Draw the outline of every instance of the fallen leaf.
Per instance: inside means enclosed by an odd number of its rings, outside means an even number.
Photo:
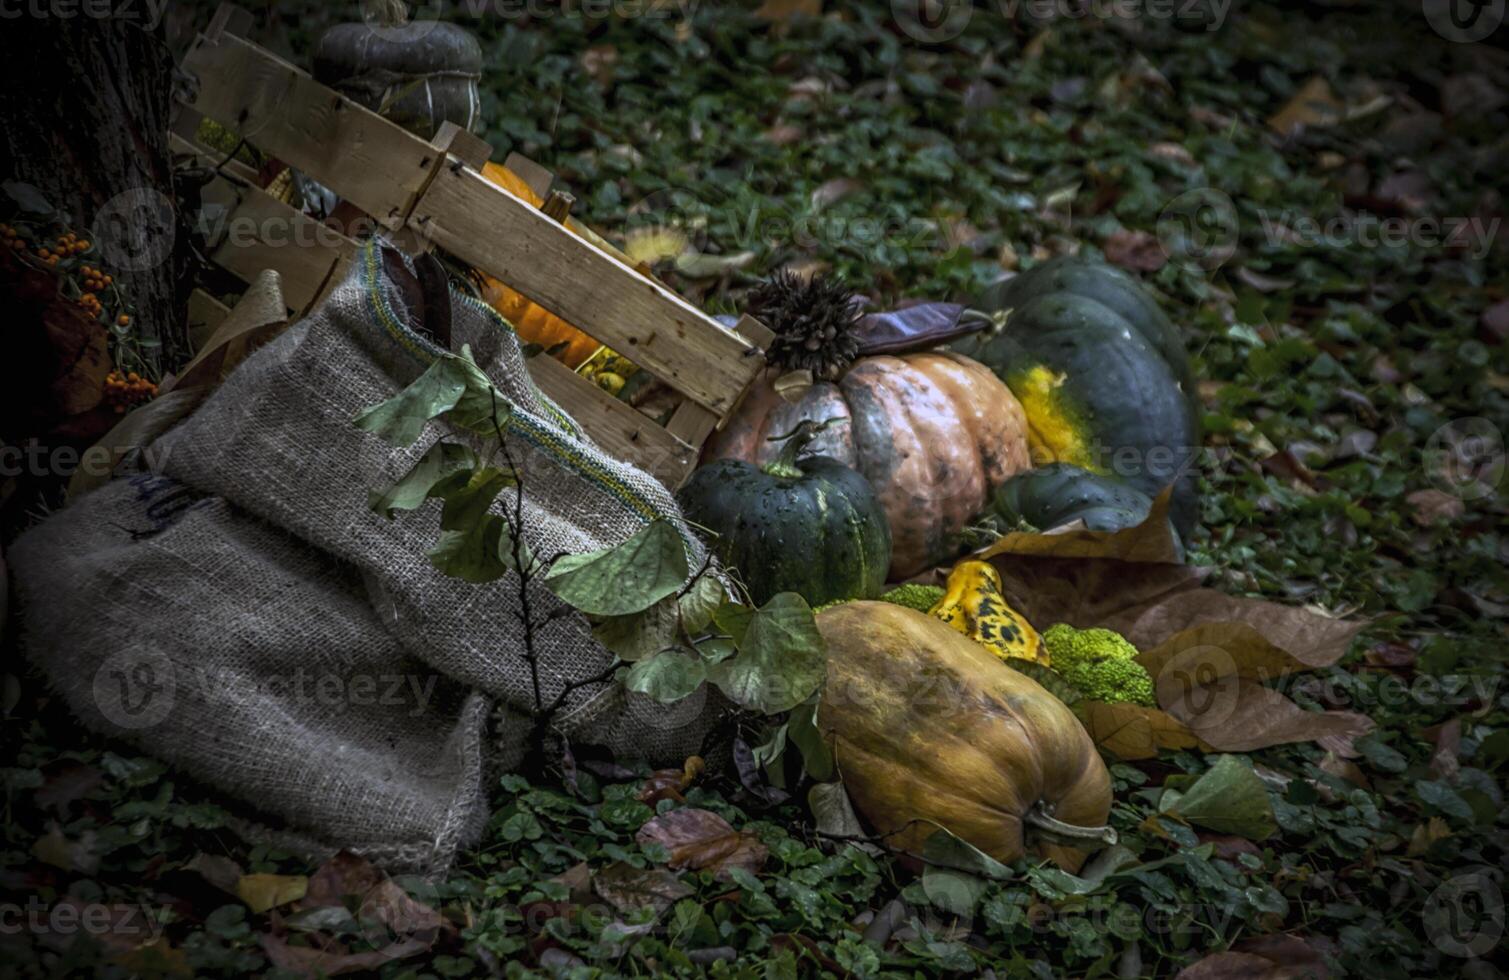
[[[584,71],[600,86],[605,89],[611,88],[614,78],[615,68],[619,59],[618,50],[611,44],[601,44],[586,48],[578,58]]]
[[[437,910],[409,895],[405,889],[365,858],[347,851],[341,851],[329,858],[308,880],[307,896],[300,902],[300,909],[339,907],[352,909],[372,945],[416,945],[420,949],[427,949],[434,944],[446,922]]]
[[[65,817],[71,804],[85,797],[103,782],[104,773],[95,767],[79,764],[70,764],[47,774],[44,784],[33,793],[33,800],[44,809],[50,810],[60,817]]]
[[[593,875],[589,865],[583,860],[566,871],[552,877],[552,881],[565,886],[568,890],[568,899],[579,904],[585,902],[592,890],[593,882]]]
[[[98,869],[100,856],[95,850],[95,834],[91,831],[84,831],[77,840],[70,840],[54,822],[47,832],[33,843],[31,850],[33,856],[44,863],[64,870],[89,875]]]
[[[427,944],[418,941],[394,944],[380,950],[357,953],[347,952],[344,946],[333,942],[320,946],[293,946],[283,939],[267,933],[258,937],[264,952],[275,966],[303,977],[313,978],[376,970],[384,964],[424,952],[429,948]]]
[[[858,180],[851,177],[842,177],[830,180],[822,184],[811,193],[810,204],[813,209],[820,209],[828,206],[861,189],[864,185]]]
[[[1460,718],[1453,718],[1445,722],[1427,729],[1424,734],[1434,743],[1434,749],[1427,768],[1434,779],[1449,782],[1454,780],[1460,770],[1459,754],[1462,736],[1462,723]]]
[[[804,130],[799,126],[791,124],[778,124],[765,131],[762,135],[765,140],[777,146],[787,146],[800,141],[805,135]]]
[[[309,879],[305,876],[292,876],[258,873],[241,876],[236,885],[236,895],[255,913],[260,914],[272,908],[297,901],[307,894]]]
[[[1269,960],[1281,971],[1278,976],[1300,980],[1327,980],[1329,973],[1321,950],[1304,938],[1283,933],[1250,937],[1238,942],[1231,948],[1235,951],[1257,955]]]
[[[1213,857],[1236,862],[1242,854],[1260,856],[1263,850],[1251,841],[1243,837],[1232,835],[1214,834],[1202,832],[1197,834],[1200,843],[1211,845]]]
[[[1449,523],[1462,517],[1465,512],[1465,502],[1459,497],[1437,489],[1429,488],[1411,492],[1406,497],[1406,503],[1411,507],[1411,519],[1420,526],[1428,526],[1438,523]]]
[[[639,844],[658,843],[670,852],[669,867],[713,871],[720,877],[726,877],[727,869],[738,867],[753,874],[762,867],[768,855],[766,847],[752,834],[736,831],[724,818],[710,811],[693,808],[681,808],[658,815],[642,826],[636,836]]]
[[[1345,113],[1345,106],[1335,95],[1326,79],[1318,74],[1307,81],[1285,106],[1267,120],[1267,125],[1281,136],[1289,137],[1308,127],[1323,127],[1333,125],[1342,119]]]
[[[230,858],[199,852],[184,865],[184,870],[198,873],[208,883],[221,891],[231,895],[237,895],[237,885],[244,873],[239,864]]]
[[[822,11],[822,0],[766,0],[753,12],[756,18],[772,22],[784,22],[797,16],[818,17]]]
[[[131,976],[148,977],[180,976],[193,977],[194,971],[184,951],[171,945],[167,939],[158,939],[112,956],[112,962],[125,969]]]
[[[1165,490],[1155,499],[1147,517],[1139,525],[1113,532],[1088,530],[1082,527],[1055,529],[1051,532],[1008,532],[975,556],[982,561],[1007,556],[1036,556],[1062,558],[1112,558],[1127,562],[1136,562],[1177,564],[1182,553],[1167,516],[1171,491]]]
[[[1160,684],[1160,703],[1170,714],[1184,722],[1195,735],[1220,752],[1245,752],[1274,745],[1319,740],[1325,737],[1342,735],[1354,738],[1373,730],[1373,722],[1363,714],[1339,711],[1306,711],[1278,691],[1242,677],[1229,675],[1206,683],[1196,682],[1186,689],[1169,691]]]
[[[1072,706],[1098,747],[1126,761],[1155,758],[1160,749],[1180,749],[1201,747],[1201,742],[1182,721],[1163,711],[1134,704],[1081,701]]]
[[[1168,262],[1168,254],[1157,237],[1149,232],[1138,230],[1119,229],[1106,238],[1102,246],[1106,259],[1111,263],[1126,269],[1142,272],[1155,272]]]
[[[1417,825],[1411,835],[1410,841],[1406,849],[1406,856],[1417,857],[1426,853],[1434,843],[1452,835],[1449,826],[1442,817],[1432,816],[1425,823]]]
[[[593,887],[597,895],[610,904],[619,912],[627,914],[637,909],[647,907],[652,908],[657,914],[663,912],[675,902],[694,894],[695,890],[670,872],[662,868],[638,868],[623,862],[616,862],[594,874]]]
[[[1480,324],[1486,334],[1496,343],[1502,343],[1509,335],[1509,299],[1504,299],[1485,309],[1480,316]]]
[[[1343,779],[1365,789],[1371,789],[1370,781],[1357,764],[1334,753],[1328,752],[1317,765],[1322,771],[1338,778]]]

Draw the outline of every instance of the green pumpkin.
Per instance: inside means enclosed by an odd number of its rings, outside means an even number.
[[[992,507],[995,513],[1010,523],[1023,522],[1041,530],[1051,530],[1081,519],[1088,530],[1115,531],[1138,525],[1146,519],[1151,507],[1151,498],[1123,481],[1091,472],[1071,464],[1056,463],[1016,475],[997,488],[992,497]]]
[[[813,607],[844,600],[876,597],[882,592],[891,559],[892,538],[884,510],[866,478],[856,470],[828,457],[796,458],[822,427],[806,420],[787,438],[778,459],[762,467],[734,459],[721,459],[696,469],[677,495],[686,518],[704,530],[712,550],[725,565],[737,571],[755,604],[763,604],[779,592],[797,592]]]
[[[1197,420],[1201,412],[1194,375],[1179,331],[1135,278],[1116,267],[1071,256],[1063,256],[1046,261],[1026,272],[987,287],[976,303],[981,310],[1003,310],[1020,308],[1036,297],[1056,293],[1068,293],[1097,301],[1125,319],[1168,363]]]
[[[957,341],[954,349],[989,366],[1003,379],[1021,404],[1027,417],[1029,446],[1035,467],[1061,462],[1121,479],[1150,498],[1172,483],[1171,519],[1180,536],[1187,536],[1198,517],[1192,470],[1200,442],[1195,414],[1170,365],[1143,333],[1123,316],[1097,300],[1070,292],[1041,294],[1011,307],[1001,327]]]

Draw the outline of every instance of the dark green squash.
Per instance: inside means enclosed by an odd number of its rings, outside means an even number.
[[[1045,293],[1013,306],[1001,327],[957,341],[953,348],[986,364],[1005,381],[1026,411],[1034,466],[1063,462],[1119,478],[1150,497],[1172,483],[1171,519],[1180,536],[1187,536],[1198,517],[1192,470],[1200,446],[1196,418],[1169,364],[1149,340],[1123,316],[1098,301],[1072,293]]]
[[[1193,372],[1179,331],[1135,278],[1117,267],[1072,256],[1063,256],[1046,261],[1026,272],[987,287],[975,304],[982,310],[1002,310],[1020,308],[1035,298],[1053,293],[1067,293],[1097,301],[1125,319],[1168,363],[1197,420],[1201,411]]]
[[[892,538],[884,510],[864,475],[828,457],[796,458],[823,427],[809,419],[788,436],[777,459],[762,467],[737,459],[721,459],[696,469],[677,495],[686,518],[705,531],[711,549],[725,565],[735,570],[756,604],[763,604],[778,592],[795,591],[814,607],[842,600],[877,597],[883,589],[891,559]]]
[[[1009,523],[1023,522],[1040,530],[1051,530],[1081,519],[1088,530],[1115,531],[1138,525],[1146,519],[1152,504],[1151,497],[1115,477],[1100,475],[1067,463],[1055,463],[1016,475],[999,487],[992,496],[992,507],[995,513]]]

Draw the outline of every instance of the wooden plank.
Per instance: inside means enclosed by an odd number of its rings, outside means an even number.
[[[444,159],[429,143],[319,83],[300,69],[244,39],[227,33],[214,40],[202,36],[183,60],[182,69],[198,77],[198,92],[190,108],[236,131],[258,147],[332,189],[390,229],[400,228],[431,175]]]
[[[539,355],[527,361],[532,378],[541,390],[575,420],[595,443],[610,455],[643,468],[671,488],[677,487],[696,464],[698,450],[679,440],[628,404],[613,397],[551,357]]]
[[[284,297],[292,310],[299,314],[309,309],[341,279],[346,266],[359,247],[356,241],[253,186],[238,187],[219,177],[205,186],[202,193],[205,204],[225,207],[222,223],[214,229],[211,260],[249,284],[262,269],[274,269],[281,278]]]
[[[433,146],[454,156],[473,169],[481,170],[491,156],[492,148],[486,141],[449,120],[445,120],[441,124],[431,142]]]
[[[522,179],[534,194],[542,200],[548,198],[555,178],[551,171],[529,158],[517,152],[512,152],[505,158],[504,166]]]
[[[230,308],[219,300],[202,289],[196,288],[190,294],[187,303],[188,328],[193,350],[197,354],[230,313]]]
[[[763,365],[763,358],[746,342],[658,283],[644,279],[623,263],[589,245],[538,210],[469,169],[444,166],[418,204],[411,219],[415,227],[458,258],[490,274],[608,346],[721,417],[735,402]]]
[[[172,154],[193,156],[197,165],[210,169],[219,168],[220,173],[250,185],[255,185],[258,175],[252,167],[236,159],[226,160],[223,153],[173,133],[169,133],[169,149]]]
[[[676,407],[666,426],[671,435],[688,444],[700,448],[714,431],[721,429],[737,408],[737,403],[721,418],[693,402],[687,401]],[[774,337],[774,332],[753,316],[745,313],[732,330],[755,346],[764,349]]]

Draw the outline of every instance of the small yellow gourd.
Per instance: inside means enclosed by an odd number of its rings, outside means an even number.
[[[967,560],[957,564],[948,576],[943,597],[929,610],[929,614],[942,620],[959,632],[980,643],[1002,660],[1025,659],[1049,667],[1049,654],[1038,633],[1027,620],[1008,605],[1005,599],[999,573],[987,561]]]

